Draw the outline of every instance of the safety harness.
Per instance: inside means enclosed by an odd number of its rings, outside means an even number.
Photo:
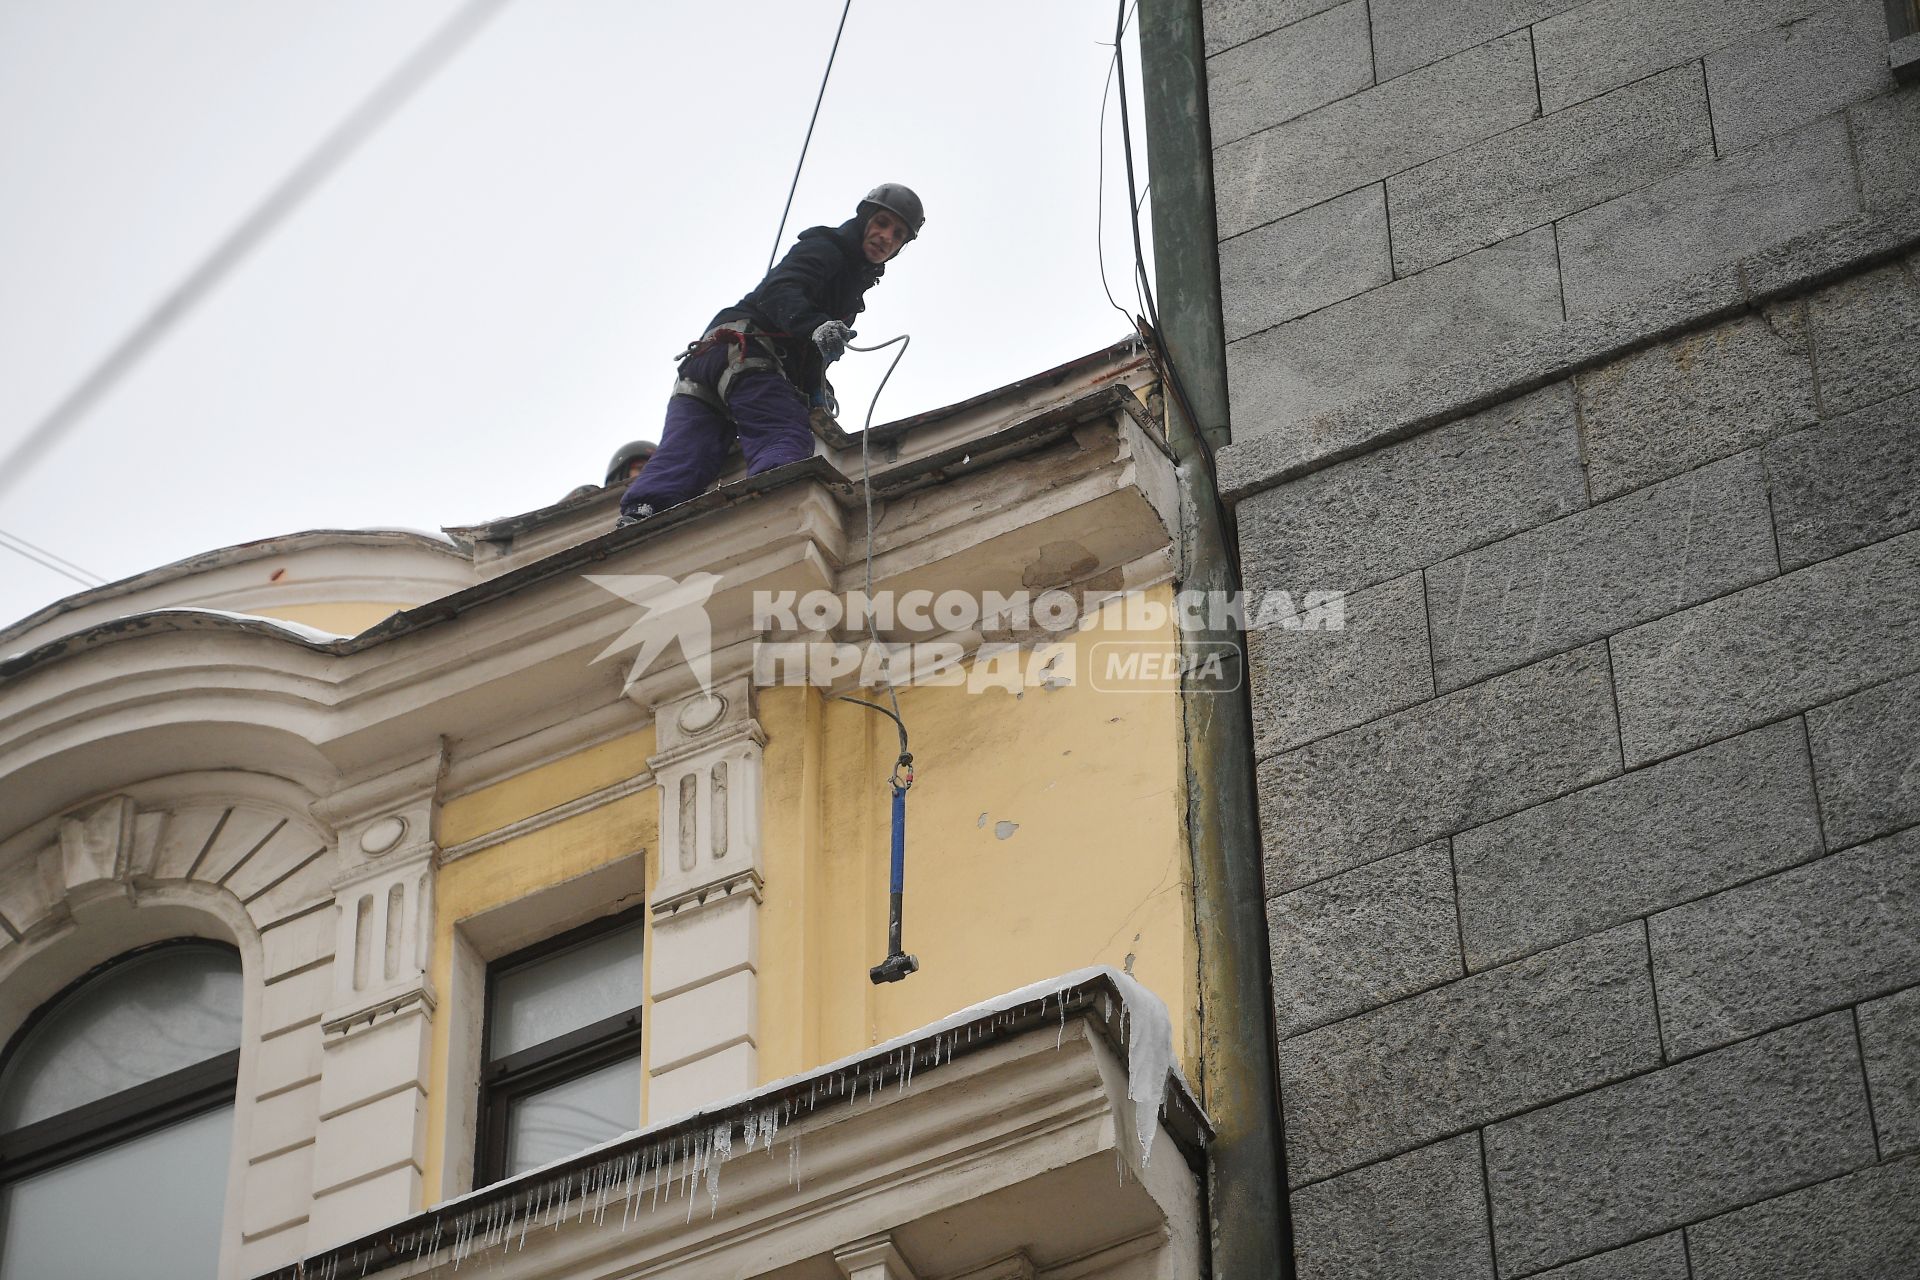
[[[759,330],[749,321],[742,320],[716,326],[690,344],[675,360],[680,365],[725,343],[727,350],[727,365],[713,386],[683,375],[676,380],[672,393],[696,398],[731,420],[727,399],[730,388],[739,377],[749,372],[770,371],[785,377],[785,369],[770,339],[792,335]]]

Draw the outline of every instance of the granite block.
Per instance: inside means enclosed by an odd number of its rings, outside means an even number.
[[[1346,598],[1344,625],[1340,630],[1291,630],[1280,628],[1249,628],[1247,635],[1256,753],[1259,759],[1400,710],[1434,696],[1425,599],[1420,574],[1412,573]]]
[[[1778,565],[1762,463],[1757,451],[1735,456],[1435,565],[1426,571],[1437,689],[1448,690],[1775,576]]]
[[[1269,891],[1282,892],[1549,800],[1620,772],[1605,651],[1597,645],[1539,663],[1275,757],[1257,771]]]
[[[1835,283],[1813,294],[1809,301],[1810,325],[1823,414],[1831,418],[1920,386],[1920,289],[1909,267],[1894,263]]]
[[[1274,30],[1332,8],[1346,0],[1202,0],[1205,53],[1210,56]]]
[[[1585,0],[1452,0],[1444,5],[1425,0],[1370,0],[1378,77],[1384,80],[1520,29],[1579,4]]]
[[[1718,160],[1697,162],[1659,182],[1566,217],[1557,227],[1567,315],[1578,318],[1621,307],[1689,277],[1711,273],[1736,276],[1739,258],[1853,216],[1857,198],[1846,128],[1841,118],[1831,117],[1751,149]]]
[[[1213,146],[1219,147],[1364,89],[1374,83],[1366,0],[1349,1],[1207,59],[1207,92]]]
[[[1442,840],[1276,897],[1267,902],[1278,1034],[1282,1039],[1433,987],[1463,975],[1447,841]]]
[[[1227,240],[1219,246],[1224,332],[1230,342],[1368,291],[1392,280],[1383,186],[1373,184]]]
[[[1911,987],[1894,995],[1858,1006],[1857,1015],[1870,1097],[1882,1159],[1920,1152],[1920,987]]]
[[[1219,236],[1229,237],[1521,124],[1535,115],[1537,102],[1528,37],[1524,31],[1487,43],[1253,135],[1214,148],[1216,218]]]
[[[1920,983],[1920,827],[1654,915],[1648,924],[1665,1044],[1671,1056],[1687,1056],[1772,1028]]]
[[[1279,1051],[1290,1177],[1297,1183],[1322,1179],[1469,1128],[1477,1127],[1660,1065],[1660,1053],[1642,929],[1634,923],[1397,1002],[1285,1041]]]
[[[1576,377],[1589,481],[1595,501],[1603,501],[1745,450],[1817,420],[1811,360],[1802,304],[1773,306],[1628,355]]]
[[[1920,822],[1920,674],[1874,686],[1806,714],[1826,841],[1832,849],[1841,849]]]
[[[1920,392],[1913,392],[1776,440],[1766,450],[1767,469],[1772,482],[1772,505],[1782,565],[1789,571],[1920,527]],[[1920,346],[1920,317],[1908,331],[1914,345]]]
[[[1705,91],[1697,69],[1685,66],[1624,87],[1591,101],[1536,120],[1386,179],[1387,202],[1392,212],[1394,265],[1397,275],[1409,275],[1473,249],[1502,240],[1658,181],[1691,161],[1712,155],[1713,145]]]
[[[1833,0],[1751,0],[1733,5],[1721,0],[1594,0],[1539,22],[1533,30],[1543,110],[1553,112],[1659,70],[1687,63],[1749,35],[1822,9]]]
[[[1229,401],[1236,421],[1276,415],[1284,419],[1310,417],[1408,382],[1439,365],[1555,329],[1561,324],[1559,281],[1551,228],[1543,227],[1461,257],[1419,275],[1403,278],[1228,345]]]
[[[1629,1080],[1487,1128],[1485,1136],[1496,1252],[1502,1277],[1520,1275],[1757,1201],[1807,1182],[1857,1169],[1875,1159],[1851,1017],[1840,1012]]]
[[[1920,86],[1912,86],[1858,105],[1848,110],[1857,156],[1863,204],[1869,210],[1909,209],[1920,194]]]
[[[1907,1160],[1825,1181],[1713,1219],[1688,1229],[1695,1280],[1908,1280],[1920,1265],[1920,1161]]]
[[[1301,478],[1247,500],[1238,511],[1241,556],[1248,589],[1267,588],[1357,591],[1586,507],[1574,414],[1567,386],[1560,384]]]
[[[1492,1275],[1479,1142],[1474,1134],[1466,1134],[1295,1192],[1290,1200],[1299,1280],[1347,1280],[1363,1276],[1373,1280],[1481,1280]]]
[[[1889,539],[1616,635],[1609,641],[1625,757],[1630,768],[1842,697],[1862,688],[1920,668],[1920,531]]]
[[[1682,1232],[1671,1232],[1609,1251],[1537,1275],[1537,1280],[1691,1280]]]
[[[1454,836],[1461,923],[1469,969],[1476,970],[1820,856],[1823,851],[1801,726],[1791,719],[1663,762]]]
[[[1751,34],[1709,53],[1703,61],[1712,104],[1714,132],[1720,154],[1734,152],[1896,87],[1887,59],[1887,27],[1883,0],[1843,0],[1839,4]]]

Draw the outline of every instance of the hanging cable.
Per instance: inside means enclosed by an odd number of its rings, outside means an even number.
[[[917,958],[904,952],[902,938],[906,795],[913,782],[913,759],[907,727],[900,710],[895,682],[890,675],[885,684],[891,708],[845,695],[840,699],[872,710],[892,720],[899,735],[899,752],[888,782],[891,790],[891,825],[889,902],[889,952],[884,960],[870,969],[870,980],[875,984],[902,980],[918,969]],[[863,608],[873,653],[881,649],[873,605],[873,565],[875,526],[871,480],[871,432],[878,399],[910,344],[911,336],[906,334],[869,346],[848,345],[852,351],[876,352],[898,343],[900,347],[872,396],[861,436],[862,469],[861,474],[865,519],[864,578]]]
[[[1137,191],[1126,94],[1122,38],[1127,20],[1127,0],[1119,0],[1114,41],[1114,66],[1119,89],[1122,143],[1126,169],[1131,228],[1137,280],[1142,291],[1154,340],[1151,346],[1158,351],[1168,384],[1193,432],[1212,481],[1217,489],[1217,468],[1213,446],[1193,412],[1191,402],[1170,352],[1166,348],[1145,262],[1137,212],[1143,196]],[[1234,571],[1237,584],[1239,574],[1237,562]]]
[[[1096,252],[1102,286],[1110,305],[1132,326],[1134,321],[1112,296],[1104,259],[1104,186],[1105,120],[1121,45],[1115,42],[1115,58],[1109,60],[1109,69],[1104,81],[1099,118],[1097,161],[1096,236]],[[1129,19],[1123,15],[1122,30]]]
[[[784,227],[789,215],[826,89],[837,56],[837,52],[852,1],[845,0],[826,68],[821,81],[805,137],[768,262],[768,272],[773,269],[784,235]]]
[[[112,387],[219,285],[235,266],[274,230],[453,57],[509,0],[471,0],[369,95],[174,287],[163,297],[49,413],[0,459],[0,494],[12,486],[100,401]]]

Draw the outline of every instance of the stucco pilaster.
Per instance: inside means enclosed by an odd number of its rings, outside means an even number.
[[[650,964],[649,1121],[656,1124],[757,1084],[759,921],[763,868],[761,835],[763,730],[754,717],[750,682],[739,678],[656,709],[657,754],[650,759],[661,802],[661,873],[652,894],[653,952]]]
[[[421,1202],[427,1114],[425,1102],[436,995],[428,978],[435,845],[431,837],[431,805],[440,762],[436,756],[345,790],[314,807],[340,829],[344,872],[334,880],[336,941],[331,1000],[321,1022],[322,1052],[318,1129],[313,1159],[313,1202],[310,1239],[317,1244],[347,1239],[413,1213]]]

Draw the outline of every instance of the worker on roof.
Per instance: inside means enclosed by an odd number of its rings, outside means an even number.
[[[657,451],[658,446],[651,440],[637,440],[622,446],[611,458],[607,468],[604,485],[610,486],[616,483],[629,484],[638,476]]]
[[[658,450],[623,495],[618,529],[702,493],[717,477],[729,447],[737,435],[751,475],[813,456],[809,404],[824,393],[824,368],[843,354],[867,292],[883,276],[886,263],[921,230],[925,220],[920,198],[904,185],[885,182],[860,200],[855,216],[836,227],[810,227],[774,269],[736,305],[720,312],[681,358]]]

